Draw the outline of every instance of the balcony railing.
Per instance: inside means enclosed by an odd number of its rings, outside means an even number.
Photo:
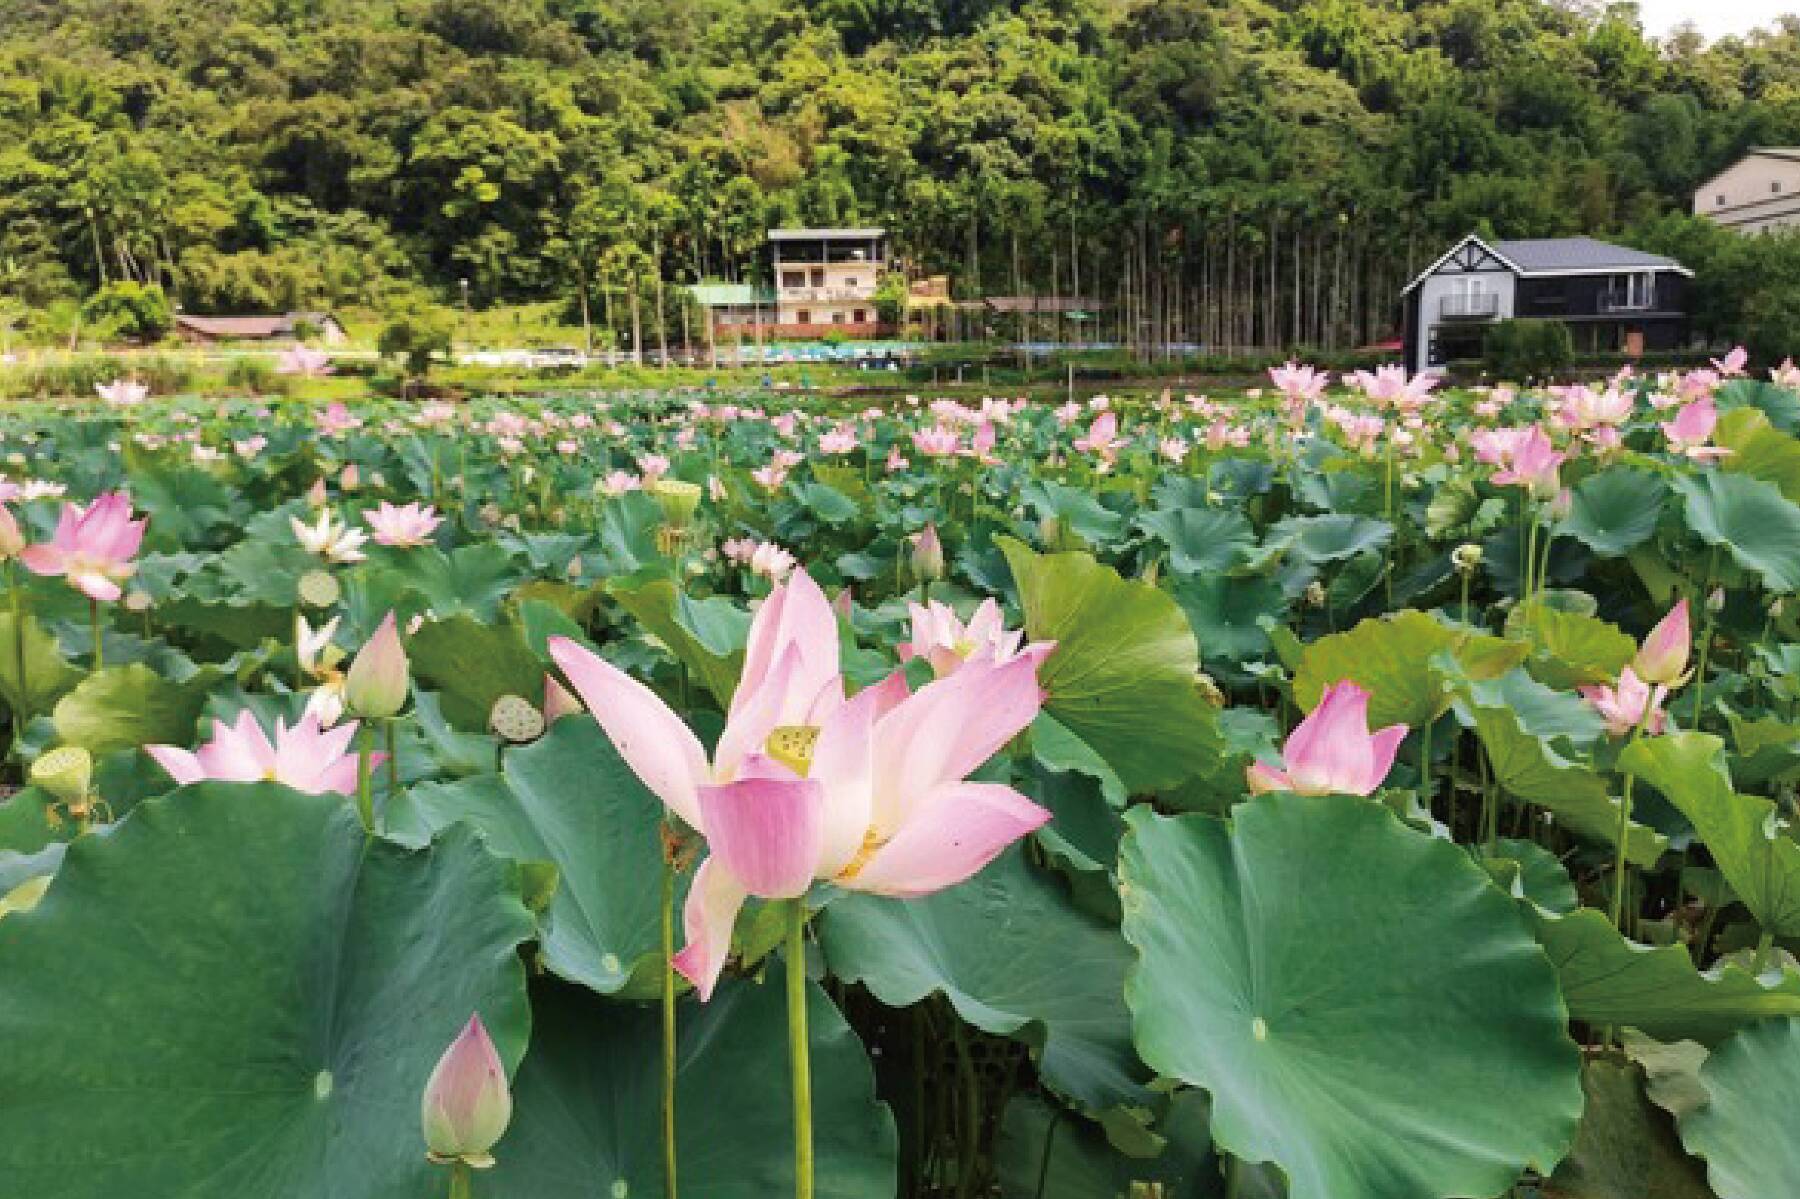
[[[826,287],[784,287],[779,288],[779,300],[786,303],[844,301],[849,302],[873,302],[876,289],[872,286],[864,288]]]
[[[1601,293],[1598,304],[1600,313],[1641,312],[1653,311],[1656,307],[1656,296],[1653,290],[1648,292],[1608,291]]]
[[[1448,294],[1442,298],[1440,311],[1443,318],[1450,319],[1485,319],[1499,316],[1499,294]]]

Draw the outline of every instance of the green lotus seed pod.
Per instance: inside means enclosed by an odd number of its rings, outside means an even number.
[[[649,491],[660,507],[666,523],[675,528],[685,528],[691,523],[697,512],[702,496],[702,490],[699,485],[681,480],[660,478],[650,486]]]
[[[496,734],[506,741],[517,744],[533,741],[543,734],[545,727],[543,716],[528,700],[516,695],[505,695],[496,700],[490,712],[490,726]]]
[[[298,594],[302,603],[310,607],[324,608],[336,605],[341,597],[341,586],[333,575],[326,571],[314,570],[301,575],[297,585]]]
[[[84,747],[66,746],[46,752],[34,761],[30,770],[30,782],[63,803],[73,805],[83,803],[88,797],[92,781],[93,761],[91,754]]]

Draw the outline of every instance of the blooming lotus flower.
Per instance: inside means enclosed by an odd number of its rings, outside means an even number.
[[[372,531],[376,544],[396,548],[414,548],[426,544],[443,521],[432,506],[421,506],[417,501],[400,507],[383,500],[374,511],[364,513],[363,520]]]
[[[788,900],[803,896],[817,879],[884,896],[917,897],[959,883],[979,871],[1009,844],[1045,823],[1050,814],[1007,786],[963,781],[1032,721],[1041,705],[1034,655],[1002,664],[976,657],[955,673],[910,694],[903,671],[848,698],[840,671],[837,621],[821,589],[802,571],[763,602],[751,625],[743,673],[712,757],[682,720],[646,687],[567,638],[551,638],[550,653],[636,775],[706,841],[711,852],[694,879],[684,913],[686,944],[673,963],[708,999],[724,965],[736,916],[747,895]]]
[[[1506,465],[1492,476],[1495,483],[1501,485],[1515,485],[1526,488],[1535,496],[1542,498],[1556,493],[1559,487],[1559,468],[1567,456],[1555,451],[1548,436],[1540,426],[1532,426],[1525,435],[1502,449]]]
[[[911,438],[915,448],[919,453],[928,457],[944,457],[957,455],[960,443],[959,436],[955,430],[935,426],[930,428],[917,430],[912,433]]]
[[[1438,383],[1437,377],[1425,374],[1409,377],[1404,367],[1397,365],[1380,366],[1375,372],[1357,371],[1348,381],[1363,393],[1367,398],[1378,405],[1390,405],[1406,410],[1421,406]]]
[[[1630,735],[1640,727],[1650,735],[1659,735],[1666,730],[1667,716],[1662,707],[1670,688],[1660,683],[1653,688],[1629,666],[1622,670],[1617,687],[1585,686],[1579,688],[1581,695],[1604,719],[1608,733],[1616,737]]]
[[[1716,429],[1718,416],[1714,401],[1709,397],[1688,404],[1677,413],[1673,421],[1661,424],[1661,428],[1670,445],[1671,450],[1695,461],[1713,461],[1730,455],[1732,451],[1726,448],[1708,445]]]
[[[363,561],[366,555],[359,548],[368,541],[367,535],[344,524],[337,524],[329,508],[321,511],[317,525],[310,526],[297,517],[290,517],[291,528],[302,547],[332,563],[348,564]]]
[[[1771,370],[1770,375],[1772,382],[1781,387],[1791,390],[1800,391],[1800,365],[1796,365],[1794,359],[1789,357],[1778,367]]]
[[[307,378],[320,377],[331,373],[330,356],[323,351],[302,345],[296,345],[280,354],[276,368],[277,374]]]
[[[1289,361],[1285,366],[1271,368],[1268,373],[1272,383],[1289,401],[1303,404],[1318,400],[1325,394],[1330,382],[1330,375],[1311,366],[1304,366]]]
[[[63,577],[76,589],[96,601],[117,601],[123,593],[120,584],[131,577],[136,569],[131,560],[138,552],[148,521],[131,519],[131,503],[123,491],[103,494],[87,506],[65,504],[51,541],[26,548],[18,555],[26,568],[41,576]]]
[[[1408,731],[1406,725],[1395,725],[1370,733],[1367,720],[1369,693],[1355,683],[1344,681],[1328,687],[1316,708],[1290,732],[1282,751],[1284,770],[1258,762],[1248,768],[1247,779],[1253,794],[1287,790],[1304,795],[1342,794],[1368,796],[1381,786],[1390,771],[1399,746]]]
[[[213,738],[196,752],[169,745],[146,745],[145,750],[179,784],[186,785],[209,780],[231,782],[274,781],[308,794],[336,793],[353,795],[357,787],[357,757],[348,751],[359,725],[353,721],[325,732],[315,717],[305,716],[291,729],[278,717],[272,742],[247,707],[231,725],[215,720]],[[384,759],[378,753],[371,760]]]
[[[1683,599],[1661,620],[1644,640],[1632,665],[1636,676],[1645,682],[1680,687],[1687,679],[1687,666],[1691,645],[1691,638],[1688,600]]]
[[[1717,359],[1713,360],[1713,365],[1721,377],[1730,378],[1742,376],[1749,361],[1749,354],[1744,346],[1733,347],[1723,360]]]
[[[505,1068],[478,1014],[472,1017],[456,1040],[446,1049],[429,1077],[422,1096],[422,1127],[431,1160],[442,1163],[459,1162],[479,1169],[494,1165],[491,1150],[511,1123],[512,1103]]]
[[[134,380],[120,379],[106,385],[96,385],[96,391],[100,399],[109,405],[115,407],[132,407],[141,404],[149,397],[149,386]]]
[[[335,436],[350,432],[362,427],[363,421],[358,417],[342,402],[334,402],[318,415],[317,421],[320,431],[328,436]]]
[[[1110,463],[1116,459],[1117,451],[1125,443],[1118,435],[1118,420],[1114,413],[1107,409],[1093,421],[1085,435],[1076,439],[1071,445],[1079,452],[1100,458],[1104,462]]]
[[[939,679],[953,674],[969,660],[979,657],[996,664],[1005,664],[1023,655],[1032,657],[1041,665],[1055,645],[1046,641],[1023,646],[1023,630],[1007,630],[998,603],[990,596],[980,604],[966,626],[949,605],[936,601],[925,605],[909,604],[913,640],[897,648],[900,659],[905,663],[916,657],[926,659]]]

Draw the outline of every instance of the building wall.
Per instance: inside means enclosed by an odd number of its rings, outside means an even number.
[[[874,262],[848,263],[795,263],[784,260],[777,269],[776,285],[778,298],[783,306],[807,304],[819,305],[843,302],[872,302],[880,282],[881,265]],[[796,275],[803,277],[797,286],[792,281]]]
[[[1800,161],[1753,155],[1741,161],[1701,187],[1694,195],[1694,212],[1723,226],[1743,233],[1759,233],[1800,227]]]
[[[778,305],[777,322],[783,325],[817,325],[825,328],[878,323],[879,319],[873,298],[856,301],[817,302],[793,301],[784,297]]]
[[[1496,316],[1486,321],[1447,319],[1442,316],[1444,299],[1461,293],[1460,280],[1468,276],[1462,273],[1429,276],[1416,288],[1418,305],[1417,314],[1419,333],[1416,342],[1408,339],[1415,358],[1407,365],[1415,372],[1426,370],[1433,365],[1429,360],[1433,329],[1445,325],[1464,326],[1506,319],[1513,315],[1518,280],[1511,273],[1502,271],[1480,272],[1489,293],[1498,297]]]

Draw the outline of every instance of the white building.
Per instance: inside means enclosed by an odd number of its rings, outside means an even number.
[[[887,232],[880,228],[852,229],[782,229],[769,232],[775,286],[776,322],[778,334],[793,337],[817,337],[836,330],[853,337],[878,336],[881,324],[875,297],[889,262]]]
[[[1694,213],[1729,229],[1745,233],[1760,233],[1800,227],[1800,148],[1758,148],[1699,186],[1694,197]]]

